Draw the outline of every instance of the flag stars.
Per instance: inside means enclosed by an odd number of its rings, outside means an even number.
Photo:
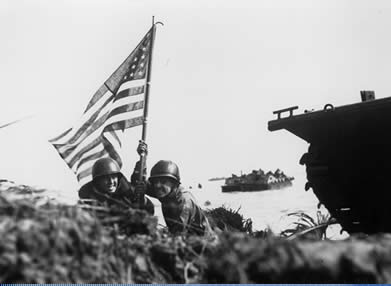
[[[135,69],[136,67],[136,65],[132,65],[131,68],[131,69]]]
[[[144,63],[142,61],[140,64],[140,67],[144,67]]]
[[[136,56],[133,61],[133,62],[137,62],[138,58]]]
[[[145,58],[145,54],[144,53],[141,57],[141,59],[144,59]]]

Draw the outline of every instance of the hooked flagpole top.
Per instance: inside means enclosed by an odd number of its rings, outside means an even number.
[[[163,26],[165,25],[161,22],[160,21],[155,23],[154,18],[156,17],[152,16],[152,26],[159,24],[160,24]]]

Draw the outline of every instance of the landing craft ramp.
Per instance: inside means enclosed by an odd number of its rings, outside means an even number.
[[[293,115],[293,111],[296,107],[275,111],[279,119],[269,121],[267,128],[271,131],[285,129],[306,141],[310,144],[308,151],[301,157],[300,164],[306,165],[307,179],[306,190],[312,188],[319,200],[349,233],[363,232],[368,233],[391,232],[391,101],[391,97],[375,100],[373,92],[361,92],[363,102],[337,107],[327,104],[323,110],[309,112],[298,115]],[[282,116],[289,112],[287,117]]]

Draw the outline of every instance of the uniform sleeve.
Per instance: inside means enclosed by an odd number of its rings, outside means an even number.
[[[151,200],[146,197],[145,198],[145,203],[143,207],[141,208],[147,211],[150,215],[154,215],[154,206]]]
[[[189,220],[189,210],[187,206],[186,208],[185,201],[183,198],[174,203],[172,202],[169,203],[170,207],[164,206],[162,206],[162,209],[165,220],[170,232],[177,235],[182,233],[186,231]]]
[[[191,228],[191,222],[193,221],[194,213],[194,209],[193,202],[190,200],[185,199],[182,205],[181,211],[179,216],[182,229],[182,231],[189,231],[189,228]]]
[[[185,197],[187,202],[186,205],[188,215],[187,216],[187,229],[189,233],[200,235],[203,235],[207,233],[212,230],[211,229],[208,220],[202,209],[199,207],[191,193],[184,193],[184,197]]]
[[[90,189],[90,185],[89,183],[81,187],[78,193],[80,199],[93,199],[93,195],[92,197]]]
[[[80,201],[79,202],[79,203],[95,205],[100,203],[100,202],[104,201],[104,198],[99,196],[100,195],[93,191],[92,183],[91,182],[81,187],[81,188],[78,193]]]

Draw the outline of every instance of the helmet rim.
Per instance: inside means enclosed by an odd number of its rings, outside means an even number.
[[[176,182],[180,184],[180,175],[178,166],[173,162],[169,160],[159,160],[152,168],[150,174],[150,178],[165,177],[171,178],[175,180]]]
[[[157,178],[161,178],[166,177],[174,179],[175,181],[179,183],[180,182],[177,177],[171,174],[162,173],[160,174],[156,174],[149,177],[150,179]]]
[[[119,165],[118,164],[115,160],[109,157],[107,158],[102,158],[96,161],[93,166],[92,169],[92,179],[94,180],[97,178],[104,176],[116,174],[118,175],[121,174]]]
[[[94,179],[105,176],[110,175],[111,175],[115,174],[119,176],[123,174],[120,172],[107,172],[109,173],[95,175],[93,178]]]

